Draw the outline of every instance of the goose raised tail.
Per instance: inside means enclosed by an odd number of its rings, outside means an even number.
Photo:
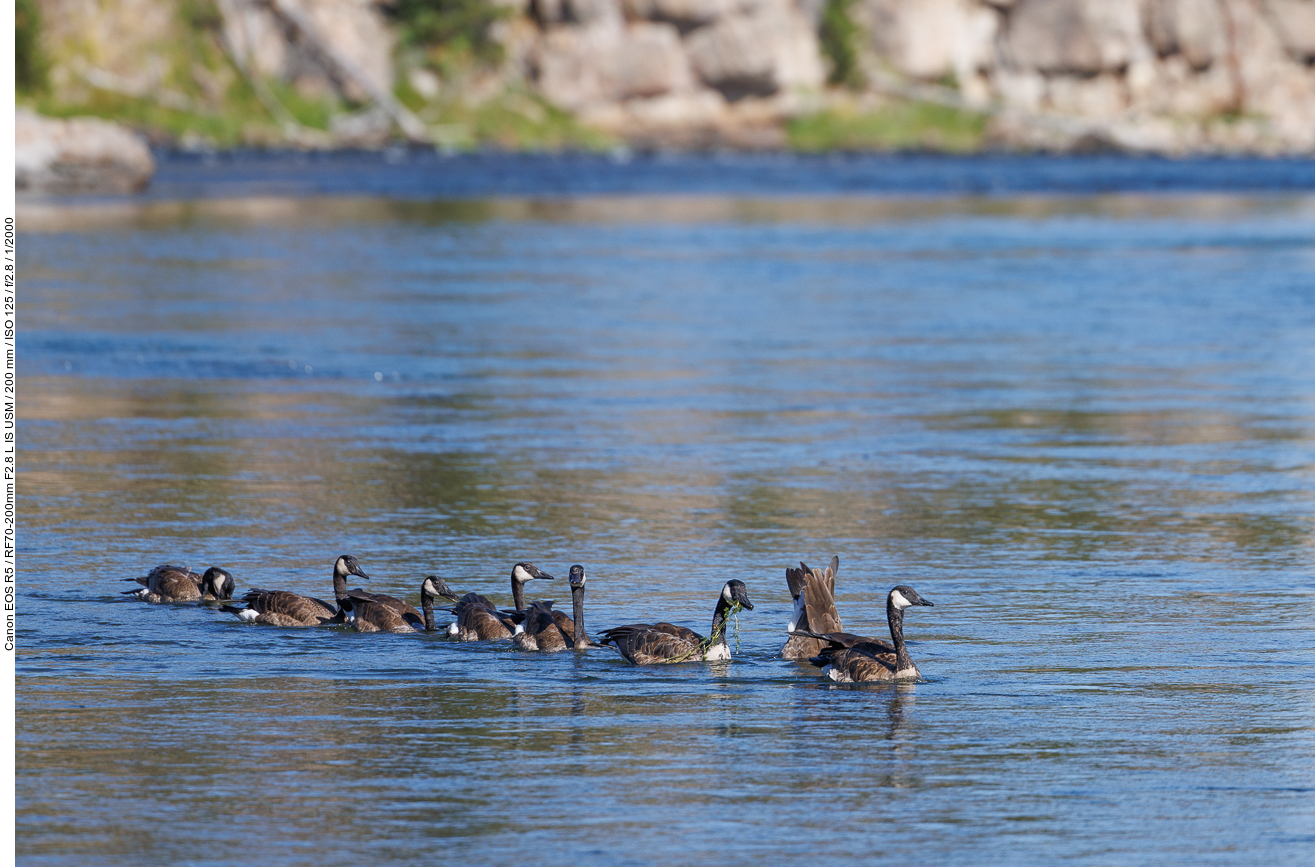
[[[824,643],[814,637],[812,633],[837,633],[844,629],[834,601],[835,579],[839,569],[839,558],[835,555],[826,569],[811,568],[801,561],[799,568],[786,568],[787,585],[795,604],[787,629],[790,634],[781,652],[782,657],[788,659],[806,659],[816,655],[825,647]]]

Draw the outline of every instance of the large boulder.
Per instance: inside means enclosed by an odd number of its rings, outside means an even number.
[[[994,48],[1000,17],[996,11],[973,0],[865,0],[854,8],[854,17],[870,35],[875,53],[898,71],[909,77],[931,80],[953,73],[962,81],[979,69],[994,64]]]
[[[668,22],[675,25],[683,32],[708,24],[735,11],[739,5],[739,0],[624,0],[624,11],[629,18]]]
[[[802,88],[809,89],[821,87],[825,77],[816,33],[801,9],[789,0],[764,0],[744,11],[725,16],[710,25],[696,29],[685,38],[685,46],[694,70],[702,81],[731,100],[752,96],[769,96]]]
[[[1268,11],[1276,23],[1278,32],[1285,48],[1294,58],[1303,63],[1308,64],[1315,60],[1315,0],[1264,0]]]
[[[114,123],[94,118],[55,119],[41,116],[27,109],[19,109],[15,116],[15,187],[22,191],[53,193],[124,193],[140,191],[150,182],[156,164],[145,143],[131,132]]]
[[[217,0],[216,6],[222,14],[224,38],[239,60],[259,76],[280,78],[294,83],[305,93],[315,96],[341,87],[351,98],[361,100],[368,96],[353,82],[335,81],[314,46],[289,37],[285,25],[264,0]],[[391,91],[394,77],[393,57],[394,37],[376,4],[368,0],[297,0],[295,6],[304,12],[320,38],[339,56],[348,61],[377,90]]]
[[[676,28],[669,24],[643,22],[627,25],[614,22],[605,22],[587,27],[559,27],[550,29],[538,46],[534,59],[539,90],[547,99],[568,110],[583,111],[595,108],[601,103],[613,103],[636,98],[647,98],[688,91],[693,87],[693,77]]]
[[[1227,26],[1218,0],[1149,0],[1146,14],[1147,34],[1157,54],[1163,57],[1180,53],[1193,70],[1203,70],[1227,55]]]
[[[1150,51],[1142,36],[1142,22],[1138,0],[1017,0],[1008,17],[1006,44],[1010,61],[1017,67],[1034,69],[1044,74],[1095,75],[1108,71],[1120,71]]]

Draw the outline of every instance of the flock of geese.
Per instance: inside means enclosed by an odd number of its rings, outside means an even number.
[[[435,601],[451,603],[437,608],[456,617],[443,631],[458,641],[511,641],[519,650],[547,652],[612,647],[629,662],[640,665],[729,660],[732,654],[725,635],[728,618],[753,607],[743,581],[728,580],[718,596],[709,637],[667,622],[631,624],[603,630],[597,643],[589,638],[584,625],[585,570],[579,565],[570,566],[569,577],[573,606],[572,617],[553,608],[553,601],[525,601],[525,585],[532,580],[554,580],[552,576],[529,562],[516,563],[510,574],[514,610],[500,609],[485,596],[472,592],[459,597],[437,576],[424,577],[420,590],[420,610],[400,598],[346,587],[349,575],[369,579],[354,555],[338,556],[333,569],[334,603],[284,590],[250,589],[242,598],[243,606],[224,604],[220,608],[246,623],[288,627],[346,625],[360,632],[436,632]],[[845,633],[833,599],[840,558],[834,557],[826,569],[813,569],[804,564],[786,570],[786,580],[794,605],[782,658],[808,660],[833,681],[845,683],[917,679],[922,677],[910,657],[903,633],[903,612],[908,607],[933,605],[905,584],[892,588],[887,595],[886,612],[891,641]],[[199,576],[183,566],[165,564],[142,577],[127,579],[143,586],[125,593],[152,603],[227,602],[233,599],[235,580],[226,570],[212,566]]]

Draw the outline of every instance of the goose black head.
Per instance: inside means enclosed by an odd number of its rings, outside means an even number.
[[[358,576],[368,580],[370,576],[362,570],[356,557],[349,554],[340,556],[335,563],[335,573],[345,576],[349,574]]]
[[[577,564],[570,567],[569,576],[569,580],[573,593],[577,588],[583,589],[586,583],[586,575],[583,567]]]
[[[911,606],[930,606],[934,607],[932,602],[922,597],[908,585],[898,585],[889,592],[889,602],[899,611]]]
[[[532,563],[522,562],[517,564],[513,567],[512,576],[512,580],[522,584],[532,579],[555,580],[553,576],[541,570]]]
[[[210,595],[219,600],[231,600],[235,589],[235,582],[232,576],[224,569],[217,567],[209,567],[202,577],[201,586],[201,593]]]
[[[747,610],[753,610],[754,606],[750,601],[747,593],[747,589],[745,584],[737,579],[733,579],[726,583],[722,591],[722,597],[728,604],[738,604],[743,608]]]
[[[450,590],[443,579],[430,575],[423,580],[421,591],[422,597],[427,596],[431,598],[441,597],[455,601],[458,598],[454,592]]]

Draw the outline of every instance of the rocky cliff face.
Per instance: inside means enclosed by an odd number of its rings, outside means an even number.
[[[633,142],[681,146],[783,147],[785,120],[840,105],[872,105],[892,96],[925,98],[992,115],[991,135],[1002,144],[1063,148],[1094,141],[1156,152],[1314,152],[1315,148],[1315,0],[493,0],[508,9],[494,33],[505,49],[505,59],[493,74],[441,81],[417,66],[415,53],[399,52],[382,4],[373,0],[214,0],[211,32],[230,61],[230,70],[164,61],[187,23],[169,0],[41,0],[57,90],[106,87],[181,104],[198,101],[175,82],[191,74],[193,93],[223,90],[233,78],[284,82],[309,98],[321,93],[372,103],[398,79],[414,82],[413,90],[481,101],[500,88],[525,88],[590,125]],[[830,63],[818,35],[824,18],[839,9],[859,28],[855,48],[867,95],[826,86]],[[375,112],[352,121],[379,137],[400,114]],[[289,10],[312,21],[309,27],[290,26]]]
[[[1315,0],[858,0],[851,11],[864,36],[859,55],[877,89],[900,89],[897,84],[940,83],[964,107],[998,114],[992,132],[1002,144],[1064,148],[1095,138],[1114,146],[1161,152],[1216,151],[1311,152],[1315,146]],[[527,56],[533,76],[546,96],[629,137],[677,135],[701,128],[715,133],[755,126],[768,131],[779,118],[817,106],[825,68],[817,40],[817,6],[788,0],[590,0],[588,13],[573,13],[563,0],[548,14],[538,12],[539,27]]]

